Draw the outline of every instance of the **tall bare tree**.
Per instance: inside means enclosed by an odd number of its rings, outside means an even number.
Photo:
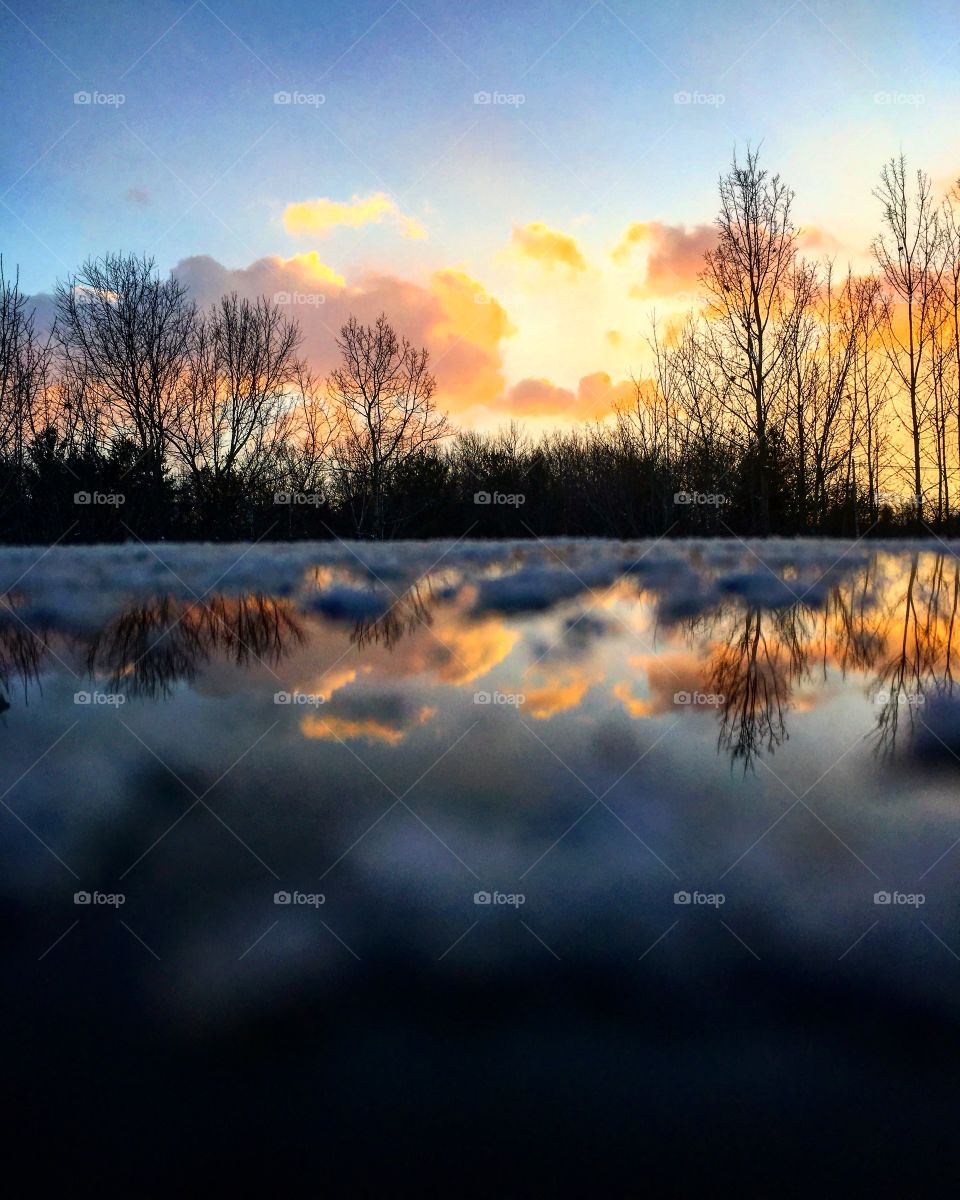
[[[241,299],[235,294],[227,295],[193,322],[189,353],[182,372],[179,399],[170,432],[171,443],[200,490],[215,498],[225,490],[251,495],[274,473],[294,424],[293,393],[304,368],[296,353],[301,337],[299,327],[266,298]]]
[[[905,156],[892,158],[881,170],[881,183],[873,193],[882,205],[884,230],[873,241],[873,251],[887,286],[884,337],[890,360],[906,394],[909,412],[904,422],[911,440],[913,484],[917,519],[923,519],[922,443],[928,397],[921,392],[922,372],[937,322],[937,306],[944,265],[944,232],[941,214],[934,200],[931,181],[924,171],[917,170],[912,187],[909,183]]]
[[[383,538],[386,526],[384,498],[392,474],[449,432],[448,421],[433,402],[437,383],[429,368],[429,351],[425,348],[416,349],[406,338],[400,338],[381,312],[374,325],[363,325],[353,316],[342,326],[336,342],[342,362],[328,377],[328,392],[342,428],[335,452],[336,469],[345,477],[353,502],[359,511],[358,529]]]
[[[115,431],[131,439],[158,500],[162,490],[166,452],[177,421],[181,378],[190,350],[196,312],[184,286],[173,278],[161,281],[151,258],[109,253],[100,259],[89,259],[76,275],[58,285],[56,295],[56,332],[66,371],[93,393],[90,407],[108,410]]]
[[[948,191],[943,210],[945,265],[940,281],[944,299],[946,332],[943,340],[950,363],[946,369],[951,407],[955,418],[955,449],[960,455],[960,181]]]
[[[760,523],[763,533],[769,529],[769,467],[771,418],[779,393],[778,378],[789,365],[787,353],[794,317],[788,280],[795,256],[796,237],[791,212],[793,193],[779,177],[760,167],[758,151],[748,149],[745,164],[734,156],[730,169],[719,181],[720,211],[716,221],[719,245],[707,252],[700,278],[710,300],[706,329],[709,346],[717,367],[718,396],[732,417],[741,423],[756,446],[760,498]]]
[[[282,451],[282,469],[284,479],[291,489],[303,493],[319,493],[323,491],[328,473],[330,451],[340,433],[338,419],[327,400],[325,381],[317,376],[301,361],[297,367],[291,413],[291,424]]]
[[[12,279],[7,277],[0,257],[0,455],[13,466],[14,479],[18,479],[23,469],[26,442],[42,404],[49,380],[50,354],[50,340],[41,335],[36,327],[35,314],[27,296],[20,290],[18,272]]]

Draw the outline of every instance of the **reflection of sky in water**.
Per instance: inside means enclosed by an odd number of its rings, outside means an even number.
[[[5,898],[16,915],[5,953],[8,965],[28,963],[50,1008],[86,981],[98,998],[83,1020],[145,1029],[182,1055],[197,1035],[257,1039],[288,1021],[301,1039],[301,1012],[368,1004],[378,1037],[426,1035],[402,1003],[379,1010],[368,993],[373,979],[390,992],[408,983],[441,1025],[476,990],[563,994],[555,1015],[570,1036],[628,1047],[654,1072],[668,1071],[658,1039],[670,1037],[673,1073],[708,1047],[718,1073],[737,1063],[763,1111],[769,1061],[743,1066],[733,1016],[728,1047],[699,1018],[702,989],[748,1007],[774,1058],[795,1070],[796,1004],[815,991],[820,1033],[808,1031],[810,1088],[863,1000],[888,1023],[910,1010],[950,1037],[960,992],[957,863],[960,724],[952,687],[958,604],[958,562],[949,554],[872,549],[774,544],[762,557],[738,544],[620,547],[562,544],[540,550],[464,545],[448,550],[373,548],[323,550],[321,562],[256,560],[260,587],[247,575],[203,594],[238,555],[224,547],[161,570],[123,573],[120,551],[76,597],[56,553],[9,592],[0,622],[3,865]],[[655,1038],[584,999],[601,979],[613,1007],[637,1001]],[[79,889],[125,895],[123,908],[74,906]],[[274,904],[276,891],[324,895],[322,906]],[[530,1018],[499,998],[504,1029],[518,1031]],[[316,1047],[315,1070],[347,1071],[334,1052]],[[475,904],[475,892],[523,895],[523,904]],[[924,903],[875,904],[876,893],[922,894]],[[365,1025],[356,1053],[376,1057],[376,1039]],[[689,1015],[660,1021],[658,1004]]]

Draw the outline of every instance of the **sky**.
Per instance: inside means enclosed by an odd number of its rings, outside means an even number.
[[[370,320],[382,309],[400,332],[431,349],[441,402],[459,424],[489,429],[516,417],[535,429],[604,417],[648,364],[646,340],[652,315],[668,319],[695,298],[700,257],[711,242],[717,180],[736,148],[760,144],[762,161],[796,190],[795,215],[805,250],[865,268],[880,209],[871,193],[883,162],[901,150],[944,191],[960,173],[954,135],[960,115],[960,8],[953,4],[799,0],[653,3],[618,0],[353,0],[350,4],[213,0],[139,2],[0,0],[3,120],[0,124],[0,253],[27,293],[42,295],[89,257],[118,250],[150,254],[162,274],[175,273],[204,305],[226,290],[274,298],[302,323],[305,352],[319,372],[333,365],[335,331],[351,312]]]

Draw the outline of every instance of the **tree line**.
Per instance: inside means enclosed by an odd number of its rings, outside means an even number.
[[[29,299],[0,263],[0,537],[3,541],[366,537],[724,534],[884,534],[928,528],[955,533],[960,519],[960,185],[939,200],[926,173],[909,171],[902,155],[885,165],[874,193],[881,207],[871,272],[858,274],[801,254],[791,189],[749,150],[720,177],[715,246],[703,256],[700,303],[682,320],[650,328],[651,374],[634,380],[634,397],[607,420],[530,439],[516,423],[492,435],[455,430],[438,406],[429,353],[401,336],[383,314],[370,326],[351,317],[337,335],[338,365],[321,379],[302,356],[302,331],[273,301],[228,295],[202,311],[176,278],[160,279],[152,259],[121,253],[90,260],[56,287],[53,329],[41,330]]]

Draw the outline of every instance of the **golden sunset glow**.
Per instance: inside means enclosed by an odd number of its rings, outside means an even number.
[[[339,202],[326,197],[288,204],[283,211],[283,227],[290,235],[313,237],[323,236],[338,227],[357,229],[369,224],[378,224],[387,219],[394,221],[404,237],[416,240],[426,238],[426,231],[416,219],[402,213],[393,199],[382,191],[365,197],[355,196],[348,202]]]

